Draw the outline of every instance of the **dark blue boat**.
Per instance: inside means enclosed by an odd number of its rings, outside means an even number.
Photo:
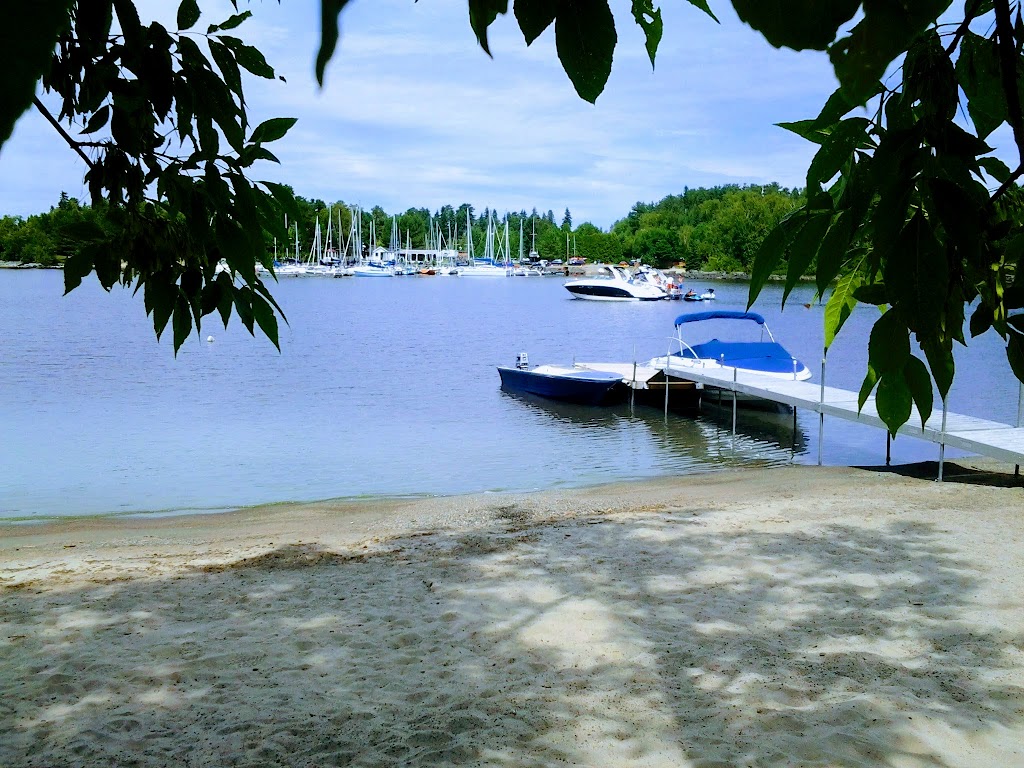
[[[508,391],[524,393],[561,401],[590,405],[608,404],[620,398],[625,393],[625,386],[620,375],[604,371],[596,371],[573,367],[553,365],[544,365],[533,368],[518,367],[498,367],[502,388]]]

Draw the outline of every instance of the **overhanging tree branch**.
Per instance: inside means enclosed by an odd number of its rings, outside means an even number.
[[[38,111],[44,116],[64,139],[73,150],[75,150],[90,169],[94,168],[94,163],[86,154],[79,143],[75,141],[46,108],[37,97],[33,97],[33,102]]]

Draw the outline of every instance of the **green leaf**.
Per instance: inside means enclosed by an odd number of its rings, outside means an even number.
[[[859,285],[862,278],[857,270],[852,270],[838,280],[826,305],[824,313],[824,320],[825,330],[824,334],[825,348],[829,348],[855,307],[857,302],[853,295],[854,291]]]
[[[706,0],[688,0],[689,3],[702,11],[716,22],[720,23],[719,19],[715,15]]]
[[[1011,171],[1005,163],[997,158],[993,157],[985,157],[978,160],[979,165],[994,179],[1001,184],[1006,182],[1011,176]]]
[[[1008,118],[1008,104],[1002,88],[997,41],[980,36],[968,30],[961,41],[960,53],[955,66],[957,79],[967,98],[969,113],[980,138],[984,139]]]
[[[172,322],[173,330],[173,342],[175,355],[189,335],[192,330],[192,311],[189,303],[183,295],[179,294],[174,305]]]
[[[525,41],[528,46],[542,34],[555,20],[558,8],[558,3],[551,0],[514,0],[514,13],[524,37]]]
[[[825,2],[818,0],[733,0],[733,6],[741,19],[762,34],[769,43],[776,47],[788,47],[797,50],[811,49],[824,50],[832,43],[840,26],[852,19],[860,4],[860,0],[829,0]]]
[[[150,275],[145,282],[144,296],[146,312],[152,315],[156,336],[159,340],[173,312],[179,293],[172,276],[165,272],[161,272]]]
[[[822,141],[821,148],[815,155],[807,173],[807,189],[813,189],[832,178],[850,158],[856,148],[871,145],[866,132],[871,128],[871,122],[864,118],[851,118],[841,122],[829,132],[827,137]]]
[[[655,9],[652,0],[632,0],[632,10],[634,18],[645,34],[645,45],[653,68],[654,68],[657,51],[663,35],[664,27],[660,8]]]
[[[109,119],[110,115],[110,110],[108,105],[104,105],[102,108],[92,115],[87,123],[86,127],[82,130],[82,134],[90,134],[99,130],[105,126]]]
[[[862,410],[866,402],[878,381],[878,375],[869,365],[866,374],[858,393],[858,413]]]
[[[902,369],[910,355],[909,330],[899,319],[895,311],[890,310],[884,313],[875,323],[870,333],[868,347],[869,365],[881,375]]]
[[[227,328],[234,302],[234,288],[232,280],[230,276],[227,272],[220,272],[216,278],[216,283],[220,288],[217,307],[222,319],[225,329]]]
[[[946,399],[954,377],[955,367],[951,340],[934,336],[921,339],[920,345],[927,358],[930,369],[942,399]]]
[[[250,137],[250,142],[255,143],[263,143],[276,141],[284,136],[297,122],[297,118],[273,118],[263,122],[255,128]]]
[[[278,323],[270,304],[261,296],[254,292],[251,293],[252,301],[251,305],[256,322],[267,337],[275,346],[280,353],[280,348],[278,332]]]
[[[886,425],[891,435],[895,436],[900,427],[907,422],[912,411],[912,395],[902,369],[881,374],[878,384],[875,403],[880,417]]]
[[[222,74],[226,85],[233,92],[242,100],[242,84],[240,71],[236,61],[229,48],[216,40],[211,38],[208,42],[211,54]]]
[[[142,28],[137,9],[133,0],[114,0],[113,4],[115,9],[120,27],[126,39],[126,44],[130,47],[136,44],[142,35]]]
[[[66,295],[79,286],[84,278],[93,271],[93,250],[95,246],[91,247],[87,246],[65,259],[63,271]]]
[[[1024,383],[1024,336],[1016,331],[1010,331],[1007,340],[1006,355],[1012,371],[1018,380]]]
[[[234,298],[234,306],[239,318],[251,335],[254,335],[254,322],[255,320],[252,307],[252,290],[247,286],[232,286]]]
[[[854,298],[859,302],[876,306],[882,306],[889,303],[887,291],[884,282],[876,282],[858,286],[853,293]]]
[[[273,69],[268,63],[260,50],[247,44],[235,37],[220,34],[219,38],[222,43],[232,50],[239,65],[256,76],[266,79],[272,79],[276,76]]]
[[[491,55],[487,37],[488,28],[500,14],[506,14],[508,7],[508,0],[469,0],[469,14],[471,27],[477,38],[479,45],[489,56]]]
[[[593,104],[603,90],[610,74],[614,50],[617,40],[614,19],[607,0],[561,0],[556,21],[556,47],[559,59],[580,97]]]
[[[252,12],[248,10],[240,14],[233,15],[220,24],[212,25],[208,28],[208,34],[212,34],[219,31],[227,31],[236,28],[246,20],[252,16]]]
[[[108,291],[117,283],[120,276],[121,259],[120,254],[108,251],[104,252],[95,251],[93,254],[94,269],[101,285],[104,289]]]
[[[349,0],[321,0],[321,42],[316,58],[315,71],[318,84],[322,87],[324,79],[324,72],[327,64],[333,56],[339,38],[338,17],[347,4]]]
[[[937,241],[931,224],[921,212],[917,211],[901,232],[884,265],[884,279],[890,302],[900,307],[903,314],[911,324],[911,330],[929,336],[943,325],[943,309],[949,281],[949,270],[945,252]]]
[[[853,234],[855,217],[854,212],[848,209],[842,211],[831,224],[818,250],[818,255],[816,275],[816,286],[819,293],[823,296],[829,284],[836,278],[849,250]]]
[[[790,241],[796,234],[805,214],[803,205],[781,220],[762,241],[754,258],[752,266],[747,308],[753,305],[763,287],[784,255]]]
[[[263,296],[272,306],[276,312],[287,323],[287,318],[284,312],[261,279],[257,279],[254,285],[254,290]]]
[[[909,99],[917,104],[916,112],[919,117],[933,117],[944,122],[954,119],[959,103],[959,95],[954,66],[944,49],[935,29],[930,29],[917,37],[904,58],[903,71],[903,92]]]
[[[268,189],[281,207],[283,211],[290,219],[294,221],[301,218],[301,214],[292,189],[288,186],[273,182],[267,181],[258,182]]]
[[[788,250],[787,278],[781,302],[783,307],[790,293],[810,267],[812,261],[818,252],[831,220],[831,211],[810,216],[805,221],[796,237],[792,241]]]
[[[911,356],[907,362],[903,372],[905,380],[921,419],[922,428],[924,427],[932,411],[934,398],[933,393],[932,381],[926,366],[919,358]]]
[[[813,119],[807,119],[798,121],[776,123],[775,125],[791,132],[813,143],[822,144],[830,135],[826,127],[821,126],[817,120]]]
[[[201,16],[201,12],[196,0],[182,0],[178,7],[177,16],[177,27],[179,31],[187,30],[194,26]]]

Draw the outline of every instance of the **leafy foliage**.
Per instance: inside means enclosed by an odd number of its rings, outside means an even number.
[[[963,24],[943,32],[926,13],[905,19],[898,40],[908,44],[897,83],[873,82],[869,93],[862,76],[837,65],[841,86],[816,119],[782,125],[820,146],[807,174],[809,201],[789,218],[759,260],[763,268],[786,257],[815,251],[819,291],[840,277],[825,314],[825,342],[830,345],[857,301],[886,308],[869,338],[870,369],[861,392],[864,397],[877,387],[877,410],[893,433],[909,418],[913,402],[924,421],[932,409],[932,383],[945,400],[954,376],[953,342],[964,343],[965,306],[976,304],[970,332],[975,335],[992,328],[1006,339],[1011,364],[1017,334],[1010,313],[1024,306],[1024,297],[1013,282],[1022,257],[1021,196],[1015,182],[1023,168],[1010,173],[983,139],[1004,122],[1009,122],[1022,149],[1018,85],[1021,80],[1020,47],[1024,33],[998,21],[1009,9],[1003,0],[986,5],[996,18],[986,39],[967,28],[985,4],[969,3]],[[847,116],[865,96],[874,95],[872,118]],[[963,106],[972,119],[971,132],[957,122]],[[800,235],[813,225],[825,234],[804,240]],[[764,281],[758,280],[750,287],[752,303]],[[929,13],[945,9],[946,3],[931,3]],[[920,357],[912,354],[910,339],[915,339]]]
[[[233,309],[251,333],[257,324],[276,346],[278,339],[274,310],[280,311],[257,272],[257,263],[272,271],[263,232],[284,235],[283,211],[295,211],[290,191],[269,182],[253,182],[246,178],[258,161],[277,161],[266,145],[284,136],[295,120],[274,118],[250,130],[242,82],[243,72],[270,80],[276,75],[261,53],[229,33],[247,20],[252,12],[237,13],[201,32],[192,31],[202,15],[195,0],[181,0],[177,14],[178,31],[169,31],[157,22],[143,24],[131,0],[97,0],[64,5],[56,38],[32,34],[34,71],[26,75],[59,100],[60,112],[54,118],[39,101],[37,105],[87,163],[86,179],[94,206],[103,208],[109,228],[85,221],[62,232],[66,291],[73,290],[91,272],[108,291],[116,282],[142,291],[158,337],[172,323],[175,352],[206,315],[218,311],[225,325]],[[17,118],[25,101],[3,101],[0,124]],[[217,272],[222,259],[229,271]],[[81,136],[74,139],[64,125]]]

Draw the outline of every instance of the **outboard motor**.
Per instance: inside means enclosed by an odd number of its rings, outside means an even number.
[[[527,370],[529,366],[528,356],[525,351],[518,353],[516,360],[516,368],[520,370]]]

